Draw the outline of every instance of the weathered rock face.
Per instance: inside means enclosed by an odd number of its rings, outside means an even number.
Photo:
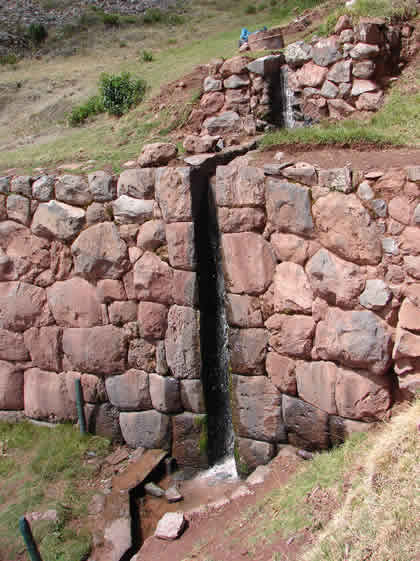
[[[95,279],[102,278],[120,278],[127,268],[127,247],[125,242],[121,239],[116,226],[111,223],[102,223],[93,226],[82,232],[75,242],[73,243],[71,248],[74,259],[75,267],[75,273],[86,277]]]
[[[338,193],[331,193],[317,200],[313,207],[313,213],[316,225],[319,232],[319,239],[325,247],[345,259],[357,263],[374,265],[379,263],[382,255],[382,250],[380,240],[380,233],[376,224],[354,194],[346,195]]]
[[[246,233],[242,234],[224,234],[222,237],[222,249],[226,273],[227,287],[229,291],[239,294],[245,293],[254,294],[260,294],[267,289],[272,280],[275,264],[273,253],[268,243],[260,235],[252,233]]]
[[[180,379],[190,379],[199,378],[201,363],[200,352],[199,329],[199,313],[192,308],[175,305],[170,308],[168,316],[168,327],[165,338],[166,358],[169,368],[175,378]]]
[[[420,373],[420,283],[418,198],[420,178],[417,167],[353,175],[349,167],[326,169],[304,163],[266,163],[262,169],[250,165],[250,155],[218,168],[210,183],[220,232],[221,264],[225,279],[225,309],[227,324],[216,336],[229,338],[230,390],[238,458],[243,472],[270,459],[279,443],[288,442],[311,449],[328,447],[348,434],[389,416],[398,384],[405,395],[412,395]],[[29,178],[0,180],[0,412],[24,411],[27,416],[53,421],[76,420],[75,380],[81,379],[88,429],[135,446],[166,447],[184,465],[207,465],[206,402],[200,377],[202,364],[200,338],[212,336],[200,322],[198,294],[205,299],[201,251],[205,242],[198,212],[205,182],[197,169],[175,167],[128,170],[117,181],[105,173],[62,181],[45,175],[38,183]],[[344,59],[327,66],[329,89],[348,84]],[[29,201],[26,222],[5,203],[11,195]],[[236,95],[246,87],[264,92],[264,75],[251,76],[249,86],[227,88]],[[72,203],[55,201],[57,181],[61,199]]]

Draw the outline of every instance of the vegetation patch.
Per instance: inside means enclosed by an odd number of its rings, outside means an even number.
[[[100,459],[108,452],[110,444],[108,440],[99,437],[81,436],[76,427],[72,425],[58,425],[54,428],[41,427],[26,423],[13,424],[0,423],[0,440],[7,444],[6,456],[0,457],[0,559],[17,559],[24,546],[18,527],[18,518],[31,512],[43,512],[50,509],[56,510],[58,515],[57,520],[33,522],[32,527],[43,561],[73,561],[81,559],[89,553],[91,542],[90,536],[83,528],[83,519],[87,514],[87,507],[91,497],[89,492],[87,483],[94,473],[95,465],[86,463],[89,457]]]

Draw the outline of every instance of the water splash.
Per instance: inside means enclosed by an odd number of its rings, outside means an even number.
[[[280,68],[280,84],[282,103],[282,120],[284,128],[294,128],[296,124],[294,116],[293,104],[294,100],[294,93],[288,86],[288,67],[285,65]]]

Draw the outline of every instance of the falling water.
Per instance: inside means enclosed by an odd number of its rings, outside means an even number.
[[[280,86],[282,102],[282,123],[284,128],[294,128],[296,124],[295,122],[294,113],[293,107],[294,95],[293,91],[288,87],[288,69],[286,65],[283,65],[280,70]]]
[[[219,243],[220,239],[213,195],[209,185],[209,178],[203,172],[195,177],[193,190],[198,189],[203,193],[200,200],[199,210],[195,216],[195,229],[198,266],[201,360],[202,358],[201,376],[207,413],[208,445],[208,456],[210,465],[216,464],[228,456],[233,454],[234,438],[230,403],[228,361],[228,329],[225,312],[224,301],[224,281]]]

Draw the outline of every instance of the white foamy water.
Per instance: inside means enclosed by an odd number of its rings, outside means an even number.
[[[237,472],[235,460],[233,456],[227,456],[220,462],[216,464],[210,468],[200,473],[200,474],[195,478],[199,480],[206,479],[218,479],[222,481],[234,481],[238,479],[238,474]]]

